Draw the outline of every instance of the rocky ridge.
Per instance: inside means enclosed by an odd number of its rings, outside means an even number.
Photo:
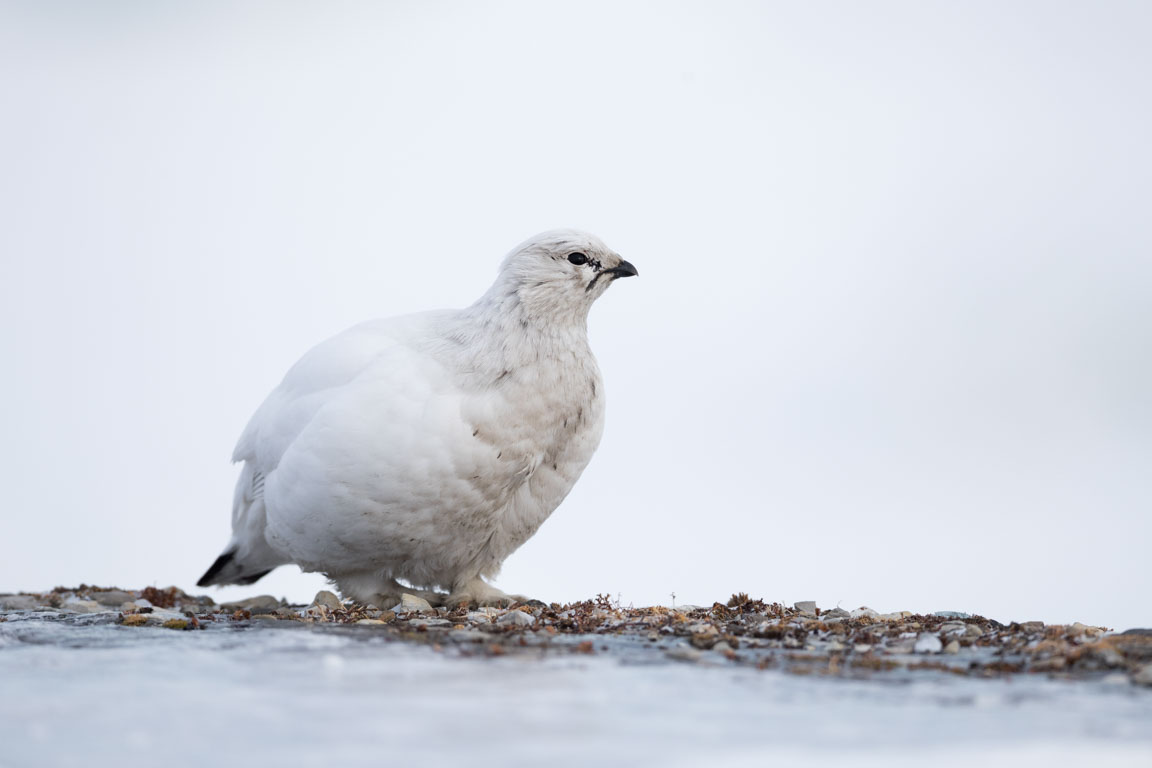
[[[376,632],[394,640],[427,644],[437,651],[463,656],[496,656],[519,653],[613,653],[696,664],[736,665],[778,669],[792,674],[864,677],[932,672],[977,677],[1037,674],[1069,679],[1098,679],[1152,687],[1152,629],[1135,629],[1120,633],[1085,624],[1049,625],[1036,621],[1004,624],[981,616],[947,611],[921,616],[907,611],[881,614],[869,608],[822,610],[809,600],[788,607],[739,594],[711,606],[625,607],[605,596],[565,605],[534,602],[505,608],[486,607],[436,608],[415,595],[404,595],[400,603],[385,608],[344,603],[333,592],[321,591],[310,605],[291,605],[268,594],[218,606],[210,597],[189,595],[177,588],[130,590],[83,585],[35,594],[0,595],[0,622],[36,619],[123,625],[126,629],[217,630],[259,627],[310,628],[316,631]]]

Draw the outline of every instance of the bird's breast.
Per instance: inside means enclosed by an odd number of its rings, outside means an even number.
[[[577,475],[590,458],[598,442],[603,420],[603,393],[598,371],[593,367],[526,366],[520,369],[502,372],[486,397],[480,399],[471,415],[475,438],[491,447],[505,471],[525,479],[530,476],[542,465],[578,464]]]

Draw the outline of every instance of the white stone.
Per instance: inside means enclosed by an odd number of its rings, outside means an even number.
[[[880,615],[876,611],[866,606],[861,606],[861,607],[850,612],[850,617],[855,619],[865,617],[876,618]]]
[[[513,610],[507,612],[497,620],[497,624],[509,626],[530,626],[535,623],[535,619],[531,615],[520,610]]]
[[[941,641],[937,635],[930,633],[923,633],[918,637],[913,648],[916,653],[937,653],[941,652],[943,645]]]
[[[64,601],[62,605],[62,609],[80,613],[94,613],[104,611],[110,609],[95,601],[76,598],[72,597]]]
[[[280,603],[278,599],[271,595],[261,595],[221,605],[227,610],[235,610],[239,609],[248,610],[252,612],[262,612],[275,609],[279,607]],[[137,601],[138,604],[142,601]]]
[[[958,640],[953,639],[943,648],[943,652],[949,654],[958,654],[961,648],[960,644]]]
[[[126,602],[131,602],[134,598],[133,594],[120,590],[111,590],[103,592],[92,592],[91,598],[105,606],[113,607],[117,607]]]
[[[7,610],[34,610],[42,606],[41,602],[35,597],[28,595],[6,595],[0,597],[0,609]]]
[[[795,609],[802,612],[815,613],[817,606],[815,601],[802,601],[794,603]]]
[[[398,607],[393,609],[395,612],[408,612],[429,611],[433,610],[431,605],[425,599],[404,592],[401,596],[401,602]]]

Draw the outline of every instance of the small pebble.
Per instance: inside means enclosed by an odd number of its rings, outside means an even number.
[[[432,607],[428,601],[417,596],[406,593],[401,594],[401,602],[398,607],[393,609],[395,612],[408,612],[433,611]]]
[[[80,613],[94,613],[109,609],[95,601],[75,598],[70,598],[62,604],[62,609]]]
[[[38,608],[42,605],[41,601],[36,597],[28,595],[5,595],[0,597],[0,609],[9,611],[22,610],[34,610]]]
[[[280,603],[278,599],[271,595],[261,595],[250,598],[224,604],[220,607],[230,612],[240,609],[256,612],[263,612],[275,609],[279,607]]]
[[[108,591],[91,593],[91,598],[100,604],[111,607],[118,607],[126,602],[132,602],[135,598],[134,594],[120,590],[110,590]]]
[[[1137,684],[1147,686],[1152,686],[1152,663],[1147,663],[1138,669],[1132,676],[1132,681]]]
[[[913,652],[916,642],[916,637],[909,637],[900,639],[888,643],[886,650],[891,653],[904,654]]]
[[[468,629],[453,629],[447,633],[447,637],[452,640],[459,643],[479,643],[488,640],[492,635],[478,630]]]
[[[794,603],[794,609],[802,612],[815,613],[817,606],[815,601],[802,601]]]
[[[711,631],[699,632],[692,635],[689,641],[693,647],[704,650],[709,650],[722,640],[715,628],[709,627]]]
[[[343,606],[338,596],[332,592],[327,590],[321,590],[315,596],[310,606],[322,606],[330,610],[341,610]]]
[[[943,649],[943,653],[952,654],[958,654],[961,648],[959,641],[953,638]]]
[[[698,662],[702,657],[702,652],[692,647],[684,646],[679,646],[666,650],[665,654],[668,658],[679,661]]]
[[[917,639],[913,647],[914,652],[919,653],[937,653],[941,652],[943,646],[941,641],[937,635],[930,633],[923,633]]]
[[[535,622],[535,618],[522,610],[513,610],[507,612],[497,620],[497,624],[507,626],[532,626]]]

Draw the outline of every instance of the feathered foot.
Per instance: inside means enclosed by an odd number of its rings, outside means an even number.
[[[519,595],[510,595],[484,582],[481,578],[476,578],[469,581],[455,585],[452,591],[443,602],[449,607],[474,606],[510,607],[515,604],[526,604],[539,602]]]
[[[363,605],[371,604],[380,609],[387,610],[400,603],[402,594],[414,595],[425,600],[434,607],[444,604],[447,596],[440,592],[416,589],[404,586],[392,579],[384,579],[375,574],[353,574],[331,577],[342,597],[349,598]]]

